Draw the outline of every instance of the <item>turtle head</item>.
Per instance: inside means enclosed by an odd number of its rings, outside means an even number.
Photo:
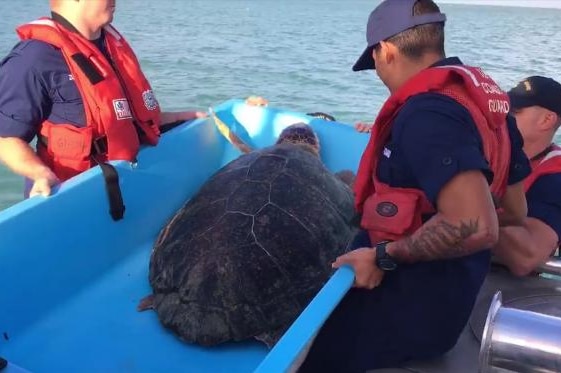
[[[290,143],[301,146],[310,151],[317,156],[319,156],[320,146],[319,139],[312,127],[305,123],[301,122],[290,125],[285,128],[280,134],[277,140],[276,144]]]

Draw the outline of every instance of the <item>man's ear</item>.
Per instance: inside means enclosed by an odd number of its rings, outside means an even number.
[[[559,125],[560,117],[554,112],[547,110],[542,117],[543,119],[540,124],[541,128],[549,130],[550,129],[557,129],[558,125]]]
[[[385,64],[391,64],[395,59],[397,55],[398,51],[397,47],[393,44],[389,42],[384,41],[380,41],[380,56],[382,60],[383,60]]]

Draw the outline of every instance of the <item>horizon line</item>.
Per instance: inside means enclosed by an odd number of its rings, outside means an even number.
[[[435,0],[439,3],[444,4],[467,5],[492,6],[512,7],[525,8],[552,9],[561,9],[561,0],[535,0],[531,1],[517,0]]]

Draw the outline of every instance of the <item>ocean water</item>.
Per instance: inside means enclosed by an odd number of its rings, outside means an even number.
[[[163,108],[167,110],[203,109],[231,98],[243,98],[249,95],[261,95],[267,98],[272,106],[307,112],[312,111],[326,111],[342,122],[372,121],[388,93],[373,72],[352,72],[351,67],[365,46],[365,27],[369,13],[379,2],[370,0],[162,0],[118,0],[114,24],[128,39],[134,48]],[[465,63],[483,67],[504,89],[508,89],[526,76],[538,74],[561,80],[561,40],[561,9],[544,9],[445,4],[440,7],[448,15],[446,47],[448,56],[458,55]],[[17,25],[48,14],[48,0],[18,0],[0,4],[0,56],[4,57],[18,40],[14,31]],[[0,166],[0,210],[22,200],[22,178]]]

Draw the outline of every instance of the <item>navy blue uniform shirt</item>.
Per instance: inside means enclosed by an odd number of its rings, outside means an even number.
[[[557,234],[559,239],[561,239],[561,173],[540,176],[529,189],[526,194],[528,205],[528,216],[538,219],[551,227]]]
[[[440,355],[452,348],[466,324],[490,264],[490,250],[484,250],[465,257],[397,265],[397,270],[386,272],[380,286],[372,290],[352,288],[332,313],[318,334],[301,369],[301,373],[325,372],[342,373],[362,373],[371,369],[391,367],[410,359],[429,359]],[[400,110],[392,126],[391,136],[377,169],[378,179],[392,186],[422,189],[433,203],[444,185],[457,174],[469,170],[481,170],[491,183],[493,175],[484,156],[481,137],[467,109],[449,97],[434,93],[426,93],[412,96]],[[513,118],[509,117],[508,126],[512,146],[509,185],[519,182],[531,173],[530,164],[522,149],[523,141]],[[366,232],[362,231],[350,247],[373,247]],[[446,58],[436,65],[462,64],[458,58]]]
[[[79,127],[85,126],[85,115],[83,102],[77,87],[71,76],[69,68],[64,59],[61,51],[55,47],[45,42],[34,40],[26,40],[18,43],[0,63],[0,137],[17,137],[29,142],[34,138],[38,131],[40,124],[47,119],[56,124],[72,124]],[[65,27],[75,32],[75,28],[57,14],[53,14],[52,18]],[[99,39],[92,41],[107,57],[103,33]]]
[[[435,205],[438,193],[447,182],[460,172],[470,170],[481,170],[490,182],[493,175],[483,153],[482,139],[468,110],[449,97],[434,93],[423,93],[410,98],[402,108],[396,118],[392,128],[390,142],[385,146],[386,150],[379,163],[377,175],[381,181],[395,187],[411,187],[423,190],[431,202]],[[508,125],[510,138],[512,145],[509,184],[520,182],[531,172],[529,161],[522,149],[523,141],[513,116],[508,116]],[[435,65],[456,65],[461,63],[458,58],[447,58]]]

